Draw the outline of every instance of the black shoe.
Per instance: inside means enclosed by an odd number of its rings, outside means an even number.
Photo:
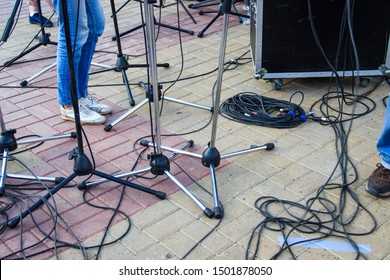
[[[29,16],[29,22],[30,24],[34,24],[41,25],[40,20],[39,14],[37,13],[36,12],[33,16]],[[44,27],[53,27],[53,22],[46,18],[47,17],[42,16],[43,22],[45,23]]]
[[[367,183],[366,188],[367,192],[377,197],[385,197],[390,196],[390,170],[385,168],[380,164],[377,164],[377,168],[370,176]]]

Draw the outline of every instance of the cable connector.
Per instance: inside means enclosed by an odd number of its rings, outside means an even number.
[[[238,65],[238,63],[237,59],[232,59],[231,58],[230,63]]]
[[[324,117],[312,117],[311,119],[315,121],[329,121],[328,118]]]
[[[292,118],[295,118],[296,116],[295,112],[292,110],[290,110],[286,113],[290,114]]]
[[[306,113],[305,111],[305,116],[309,117],[307,116],[313,116],[314,114],[314,112],[308,111]]]

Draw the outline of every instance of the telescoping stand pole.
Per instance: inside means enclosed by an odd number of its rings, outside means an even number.
[[[217,124],[219,112],[219,107],[224,64],[228,25],[228,17],[231,5],[230,1],[226,2],[224,20],[219,58],[219,63],[214,104],[215,108],[213,110],[211,139],[207,148],[201,155],[183,150],[193,145],[193,140],[188,141],[188,145],[178,149],[165,146],[163,146],[161,140],[160,117],[160,108],[159,103],[161,99],[160,94],[160,87],[157,80],[156,51],[153,18],[153,6],[154,0],[144,1],[147,39],[149,64],[149,76],[150,82],[147,91],[149,94],[149,101],[153,103],[154,107],[153,120],[153,141],[141,140],[141,145],[147,147],[152,147],[154,152],[150,157],[150,167],[141,170],[118,174],[118,177],[135,175],[144,172],[150,172],[155,175],[165,175],[173,182],[201,208],[206,216],[210,218],[214,217],[218,219],[222,218],[224,213],[218,197],[218,192],[215,168],[219,166],[220,160],[231,157],[261,150],[273,150],[274,144],[270,143],[260,146],[252,146],[250,148],[221,155],[216,147],[216,142]],[[214,211],[207,207],[170,173],[170,161],[173,157],[168,158],[161,152],[164,150],[169,151],[176,155],[184,155],[199,159],[204,166],[210,168],[210,176],[212,183],[214,206]],[[101,183],[102,180],[85,182],[86,186]]]
[[[122,184],[147,193],[152,194],[161,199],[165,199],[166,195],[164,192],[156,191],[139,185],[104,173],[94,169],[89,159],[84,152],[82,136],[82,130],[80,118],[80,114],[78,104],[75,73],[71,38],[68,13],[66,0],[61,0],[61,4],[64,21],[64,26],[66,42],[66,47],[68,55],[68,61],[71,81],[70,86],[71,96],[75,119],[75,123],[77,139],[77,146],[70,155],[69,158],[74,160],[74,166],[73,168],[74,172],[46,194],[43,199],[39,200],[19,215],[8,222],[9,227],[15,227],[21,220],[43,204],[43,202],[49,199],[63,187],[78,176],[95,175],[102,178]]]

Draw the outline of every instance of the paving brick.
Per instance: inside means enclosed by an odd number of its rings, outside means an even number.
[[[159,240],[160,239],[168,236],[174,233],[179,230],[183,226],[191,222],[191,215],[182,210],[178,210],[170,215],[158,221],[152,225],[146,228],[145,231],[147,233],[154,238]]]
[[[130,232],[120,239],[120,243],[131,251],[135,254],[139,254],[158,243],[149,236],[134,226],[131,226]],[[110,234],[117,238],[121,237],[128,228],[128,224],[126,220],[114,226],[110,229]]]
[[[178,259],[178,257],[166,247],[159,243],[154,246],[137,255],[132,259],[137,260],[173,260]]]

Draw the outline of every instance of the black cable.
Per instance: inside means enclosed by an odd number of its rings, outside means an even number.
[[[178,28],[178,34],[180,50],[181,64],[181,66],[178,74],[175,80],[163,91],[162,92],[162,99],[160,111],[160,116],[162,112],[164,105],[164,99],[165,93],[167,93],[170,88],[171,88],[179,81],[184,69],[184,55],[182,41],[181,31],[180,22],[179,3],[180,2],[176,1],[176,9]],[[160,6],[160,14],[162,10]],[[163,6],[164,3],[163,2],[161,6]]]
[[[49,236],[53,233],[55,239],[56,235],[57,211],[57,207],[53,196],[50,197],[52,204],[42,196],[34,193],[24,193],[18,190],[6,189],[6,196],[12,197],[15,202],[14,205],[18,207],[21,214],[22,212],[22,208],[18,202],[23,203],[29,210],[28,198],[34,198],[40,200],[42,200],[42,204],[47,207],[47,212],[51,218],[53,222],[53,226],[50,228],[48,233],[45,231],[48,229],[43,230],[34,217],[34,213],[30,212],[29,215],[33,223],[38,230],[43,234],[43,238],[34,243],[29,245],[26,247],[23,246],[23,221],[21,218],[20,229],[20,250],[14,252],[6,256],[2,256],[1,259],[6,259],[11,257],[17,254],[21,254],[21,258],[26,258],[25,253],[29,250],[34,248],[49,238]],[[15,159],[18,163],[31,173],[40,184],[49,191],[46,185],[22,162],[16,159]]]
[[[219,110],[221,115],[229,119],[246,124],[278,128],[291,128],[296,127],[303,123],[307,120],[306,114],[304,110],[301,106],[304,97],[302,92],[296,92],[291,96],[289,101],[279,100],[249,92],[242,92],[222,102]],[[292,103],[292,98],[297,94],[301,94],[301,100],[299,104]]]
[[[387,107],[388,103],[388,97],[390,96],[386,95],[388,96],[385,96],[382,100],[383,105],[386,107]]]
[[[321,113],[327,121],[319,124],[331,126],[335,134],[337,161],[330,175],[324,184],[319,187],[313,197],[307,197],[305,203],[299,203],[268,196],[261,197],[255,202],[255,207],[264,218],[253,231],[249,239],[246,255],[246,259],[253,259],[258,258],[261,242],[261,237],[265,230],[281,232],[283,240],[281,247],[270,259],[278,259],[284,252],[288,252],[293,259],[297,258],[293,246],[317,240],[322,240],[330,237],[347,241],[355,249],[355,259],[366,258],[352,237],[368,235],[374,232],[377,226],[376,218],[361,202],[353,187],[358,179],[358,172],[354,163],[348,154],[348,138],[351,131],[352,121],[371,112],[375,107],[375,102],[367,97],[372,90],[364,94],[358,94],[358,84],[353,89],[353,93],[346,93],[341,79],[337,74],[336,67],[331,66],[337,78],[337,90],[328,92],[321,99],[314,103],[312,107],[319,105]],[[346,0],[343,24],[339,29],[348,28],[349,39],[353,41],[353,37],[351,12],[354,2]],[[353,222],[365,216],[367,230],[359,231],[353,227]],[[295,243],[288,242],[289,236],[297,235],[306,237]],[[358,53],[356,46],[353,46],[353,58],[357,67]],[[317,43],[320,44],[317,34],[313,28],[313,35]],[[333,197],[335,189],[339,195],[338,201]],[[358,106],[362,106],[363,110],[356,112]],[[340,172],[340,178],[336,177],[336,172]],[[311,14],[310,19],[313,27],[313,18]],[[345,112],[346,106],[349,106],[349,111]],[[344,41],[340,35],[339,42]],[[309,9],[311,9],[310,1],[308,0]],[[314,233],[314,237],[307,237]],[[368,99],[368,104],[364,103]],[[318,49],[322,50],[320,45]],[[322,52],[325,58],[326,54]],[[328,193],[331,189],[332,193]]]
[[[98,245],[88,246],[90,247],[83,246],[67,223],[62,219],[61,215],[57,212],[53,195],[51,198],[53,201],[53,206],[48,200],[44,200],[44,204],[50,214],[53,225],[48,229],[43,229],[34,218],[32,211],[30,215],[36,228],[45,236],[37,242],[27,247],[21,247],[21,249],[6,256],[0,256],[1,259],[15,259],[16,255],[21,254],[20,258],[27,259],[53,250],[57,253],[57,249],[67,247],[81,250],[85,259],[88,259],[87,250],[91,249],[100,248],[114,243],[125,236],[130,229],[131,224],[130,219],[127,214],[115,208],[113,208],[95,205],[86,199],[86,194],[90,192],[90,189],[86,189],[83,195],[84,201],[87,204],[91,206],[107,210],[112,210],[114,213],[113,217],[118,214],[119,214],[129,221],[129,225],[125,232],[119,237],[109,242],[102,242]],[[43,197],[17,190],[8,189],[2,201],[8,198],[10,202],[6,203],[6,202],[0,204],[5,206],[1,207],[6,210],[15,205],[15,200],[26,204],[26,207],[28,207],[27,203],[25,199],[29,197],[35,197],[39,199],[43,199]],[[57,239],[56,234],[57,220],[60,220],[66,228],[77,241],[76,243],[71,243]],[[30,253],[30,250],[34,250],[36,246],[49,239],[53,241],[54,246],[46,250],[43,250],[38,252]],[[20,241],[22,245],[23,231],[23,220],[21,226]],[[2,213],[0,208],[0,215],[4,216],[6,221],[8,221],[8,217],[6,213]],[[6,222],[1,224],[0,229],[6,228],[7,224]],[[29,168],[21,162],[20,163],[27,169]]]

